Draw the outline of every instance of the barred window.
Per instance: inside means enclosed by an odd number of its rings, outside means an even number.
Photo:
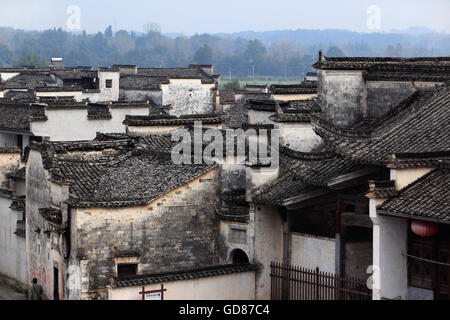
[[[137,274],[137,264],[118,264],[117,267],[117,274],[119,278],[125,277],[132,276]]]
[[[242,243],[246,243],[247,241],[247,230],[244,228],[229,227],[229,239],[231,242]]]

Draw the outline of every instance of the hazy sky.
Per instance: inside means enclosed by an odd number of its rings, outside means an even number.
[[[103,31],[108,25],[112,25],[114,30],[124,29],[128,30],[143,31],[143,25],[148,22],[155,22],[161,25],[163,32],[176,32],[185,34],[231,32],[252,30],[256,31],[294,29],[302,28],[311,29],[322,29],[333,28],[367,32],[376,30],[367,27],[367,22],[374,13],[367,13],[367,9],[374,4],[380,10],[379,19],[381,30],[404,29],[413,26],[423,26],[439,31],[450,32],[450,0],[300,0],[157,0],[138,1],[134,0],[119,1],[107,0],[0,0],[0,25],[29,30],[41,30],[56,27],[61,27],[67,30],[67,22],[71,14],[67,13],[69,6],[74,5],[79,6],[81,29],[89,33]]]

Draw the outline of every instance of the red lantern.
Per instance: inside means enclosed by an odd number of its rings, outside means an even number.
[[[411,228],[414,233],[420,236],[425,237],[430,237],[435,235],[438,231],[438,225],[434,223],[426,221],[416,220],[414,220],[411,224]]]

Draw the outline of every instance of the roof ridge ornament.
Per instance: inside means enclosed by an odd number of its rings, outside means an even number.
[[[322,50],[319,50],[318,57],[319,55],[319,62],[325,62],[326,60],[326,58],[323,54]]]

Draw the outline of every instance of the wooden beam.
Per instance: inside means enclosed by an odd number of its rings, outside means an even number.
[[[281,204],[289,209],[294,209],[298,207],[302,202],[321,196],[331,194],[330,190],[322,189],[317,189],[319,190],[314,190],[309,192],[301,193],[300,195],[289,198],[284,200]]]
[[[371,228],[373,227],[372,223],[368,214],[359,214],[351,212],[343,212],[341,215],[341,221],[342,225],[347,226],[351,226],[367,228]]]
[[[366,181],[362,178],[380,171],[380,168],[370,167],[372,168],[367,168],[355,171],[335,177],[331,179],[327,184],[328,187],[334,190],[339,190],[364,183]]]

